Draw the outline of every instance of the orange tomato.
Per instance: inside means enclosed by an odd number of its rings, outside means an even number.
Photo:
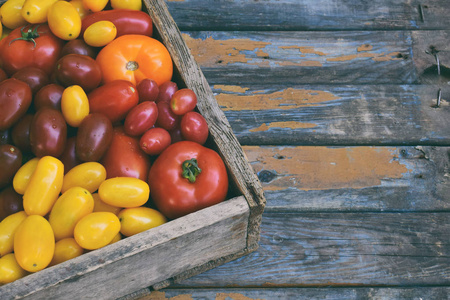
[[[130,34],[119,37],[104,47],[99,53],[96,60],[102,71],[104,83],[119,79],[131,81],[136,86],[143,78],[149,78],[155,81],[159,85],[167,81],[171,80],[173,73],[173,66],[171,57],[167,49],[162,43],[155,39],[147,36]]]

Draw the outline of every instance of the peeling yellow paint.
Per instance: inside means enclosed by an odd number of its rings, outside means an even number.
[[[214,85],[214,89],[219,89],[223,91],[236,92],[240,93],[244,93],[250,88],[244,88],[239,86],[233,85]]]
[[[224,64],[237,63],[248,63],[251,58],[247,57],[243,51],[254,51],[259,48],[257,55],[267,56],[268,54],[264,53],[261,49],[272,43],[267,42],[255,41],[248,39],[215,40],[211,37],[204,39],[195,39],[186,34],[182,34],[182,35],[192,54],[198,63],[202,66],[212,66],[218,63]]]
[[[282,109],[284,110],[320,104],[321,103],[338,99],[338,97],[329,92],[324,91],[288,88],[287,89],[267,94],[262,94],[242,95],[223,93],[216,95],[216,99],[223,110],[227,111],[246,110],[259,110]],[[242,88],[238,87],[233,91],[238,91]]]
[[[324,56],[328,54],[323,53],[325,52],[317,51],[313,48],[315,47],[305,46],[297,46],[291,45],[293,46],[281,46],[278,48],[285,49],[298,49],[301,53],[306,54],[306,53],[311,54],[315,54],[320,56]]]
[[[360,52],[365,51],[369,51],[373,49],[373,46],[369,44],[364,44],[357,48],[357,51]]]
[[[251,129],[248,131],[253,132],[257,132],[266,131],[270,129],[271,128],[288,128],[292,129],[305,128],[312,128],[317,127],[317,124],[307,123],[298,122],[294,121],[289,121],[285,122],[271,122],[268,126],[265,122],[260,126],[257,128]]]
[[[302,190],[320,190],[349,188],[358,189],[380,185],[383,179],[388,179],[400,178],[410,170],[394,158],[398,157],[397,149],[384,147],[361,147],[339,148],[317,147],[273,147],[269,148],[256,146],[243,146],[245,152],[255,171],[268,170],[276,172],[277,176],[270,183],[263,183],[264,190],[283,190],[289,188],[294,188]]]
[[[193,299],[192,295],[188,294],[176,295],[178,296],[170,297],[171,298],[166,297],[165,292],[156,291],[152,291],[151,294],[146,296],[141,299],[144,300],[191,300]]]
[[[263,299],[255,298],[250,298],[242,294],[238,293],[217,293],[216,296],[215,300],[226,300],[230,299],[235,300],[261,300]]]

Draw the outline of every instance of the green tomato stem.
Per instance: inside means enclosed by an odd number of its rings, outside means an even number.
[[[201,172],[202,170],[198,167],[197,160],[194,158],[187,160],[182,163],[182,174],[183,178],[185,178],[189,180],[189,182],[193,183],[195,182],[197,177]]]
[[[39,37],[40,36],[37,30],[39,26],[40,25],[38,25],[33,28],[31,27],[26,31],[24,31],[24,30],[26,26],[22,27],[21,30],[22,36],[19,38],[14,39],[10,41],[9,45],[11,45],[11,43],[17,40],[22,40],[30,42],[33,42],[34,46],[35,47],[36,47],[36,43],[35,39]]]

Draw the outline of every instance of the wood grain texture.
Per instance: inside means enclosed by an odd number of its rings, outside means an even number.
[[[425,288],[421,287],[401,288],[381,288],[377,287],[369,288],[356,287],[350,288],[327,288],[249,288],[251,289],[229,288],[201,289],[167,289],[164,291],[155,291],[142,296],[142,300],[203,300],[207,299],[224,300],[265,300],[280,299],[318,300],[325,299],[330,300],[347,299],[345,300],[368,299],[388,300],[397,299],[448,299],[450,296],[450,288],[442,287]]]
[[[202,0],[166,0],[170,11],[179,27],[183,30],[263,30],[267,31],[272,30],[300,31],[311,30],[346,30],[421,29],[437,29],[448,28],[450,24],[448,17],[450,10],[447,0],[419,1],[398,0],[400,1],[378,0],[371,1],[367,0],[356,1],[338,0],[331,1],[323,0],[285,0],[281,1],[275,0],[253,1],[249,0],[241,1],[236,0],[228,1],[223,0],[211,2]],[[418,4],[423,4],[423,17],[422,19]]]
[[[412,46],[413,40],[409,31],[367,31],[287,32],[245,32],[206,31],[194,32],[184,32],[183,36],[192,54],[202,69],[210,84],[216,84],[245,85],[263,82],[286,85],[315,83],[334,84],[365,84],[369,83],[390,84],[404,84],[413,83],[418,80],[418,75],[412,60]]]
[[[244,146],[245,151],[253,167],[261,180],[267,199],[266,210],[271,211],[379,211],[446,211],[450,209],[450,148],[446,147],[332,147]]]
[[[261,288],[270,287],[312,287],[387,286],[391,287],[446,286],[450,285],[450,249],[448,239],[448,233],[450,229],[450,212],[436,213],[275,213],[265,212],[261,229],[261,246],[257,251],[230,263],[186,280],[174,287],[180,288],[245,287]]]
[[[212,85],[215,96],[230,123],[235,134],[241,143],[247,145],[450,145],[450,137],[447,132],[450,125],[450,88],[446,86],[441,87],[441,107],[436,109],[437,97],[439,87],[426,85],[291,85],[253,83],[248,85]]]
[[[172,221],[150,230],[127,238],[108,246],[30,275],[9,284],[0,287],[0,299],[62,299],[70,295],[79,295],[83,299],[110,299],[128,294],[140,289],[157,283],[180,274],[198,266],[212,262],[226,256],[241,252],[246,247],[249,212],[249,208],[245,199],[241,196]]]

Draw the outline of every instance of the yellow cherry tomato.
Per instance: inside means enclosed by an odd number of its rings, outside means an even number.
[[[58,1],[51,6],[48,12],[47,19],[48,17],[48,24],[53,34],[60,38],[64,40],[71,40],[75,39],[80,35],[81,29],[81,18],[78,12],[74,6],[68,2],[64,1]]]
[[[24,211],[19,211],[19,212],[12,214],[8,216],[0,222],[0,256],[3,256],[13,251],[14,235],[16,231],[19,226],[27,216]]]
[[[117,29],[115,25],[110,21],[105,20],[103,21],[99,21],[94,23],[87,27],[83,35],[84,41],[89,45],[95,47],[102,47],[106,45],[115,39],[117,34]]]
[[[63,262],[79,256],[83,254],[84,253],[84,249],[80,246],[77,243],[74,238],[66,238],[56,242],[55,247],[54,255],[52,260],[49,265],[50,266],[56,265]]]
[[[134,208],[127,208],[122,210],[118,215],[119,219],[121,223],[121,233],[126,236],[130,236],[158,226],[163,224],[167,222],[167,221],[164,215],[158,211],[154,209],[146,207],[136,207]]]
[[[98,189],[98,193],[102,201],[108,204],[113,206],[129,208],[130,207],[137,207],[142,205],[146,203],[149,197],[150,191],[149,185],[144,181],[137,178],[127,177],[116,177],[105,180]]]
[[[22,17],[28,22],[32,24],[47,23],[47,15],[49,10],[52,5],[59,0],[25,0],[21,12]]]
[[[82,0],[72,0],[68,2],[73,5],[77,11],[81,18],[82,19],[86,16],[90,14],[90,13],[87,8],[84,7],[83,2]]]
[[[7,0],[0,8],[0,16],[2,24],[9,29],[13,29],[24,26],[28,23],[23,17],[21,13],[25,0]]]
[[[78,127],[81,123],[85,117],[89,115],[89,101],[87,96],[85,92],[81,86],[77,85],[73,85],[64,89],[61,100],[61,110],[64,117],[66,121],[70,126],[74,127]]]
[[[13,178],[13,187],[15,191],[19,194],[23,195],[28,185],[29,181],[37,166],[39,159],[40,158],[35,157],[27,162],[19,168],[19,169],[16,173]]]
[[[84,217],[76,224],[74,232],[74,238],[79,245],[85,249],[92,250],[101,248],[109,244],[120,231],[120,222],[117,216],[110,212],[94,212]]]
[[[111,7],[114,9],[124,9],[141,10],[142,8],[142,0],[110,0]]]
[[[94,193],[98,189],[100,185],[106,178],[106,170],[104,166],[97,162],[85,162],[87,163],[82,163],[74,167],[64,176],[63,183],[61,191],[63,193],[72,187],[78,186],[87,189],[90,193]]]
[[[0,285],[9,283],[19,279],[28,275],[28,272],[21,268],[16,259],[14,254],[10,253],[0,258]]]
[[[56,241],[73,236],[75,226],[78,221],[85,216],[93,212],[94,204],[93,198],[90,192],[83,188],[79,187],[72,187],[62,194],[55,203],[50,213],[49,222],[52,227]]]
[[[44,217],[37,215],[30,215],[23,221],[17,229],[14,238],[14,251],[17,261],[22,268],[30,272],[36,272],[41,270],[48,266],[52,259],[54,254],[55,240],[52,228],[48,221]]]
[[[99,193],[96,193],[92,194],[94,201],[94,212],[111,212],[117,215],[122,209],[121,207],[117,207],[107,204],[101,200],[99,195],[97,194]]]
[[[111,241],[109,244],[109,245],[117,242],[121,240],[122,238],[122,234],[121,236],[120,231]]]
[[[51,156],[43,156],[39,161],[34,172],[32,174],[27,187],[25,190],[23,197],[23,205],[25,212],[29,215],[37,215],[44,216],[48,213],[59,196],[62,186],[64,175],[64,164],[58,159]]]
[[[84,7],[88,9],[89,11],[96,12],[103,10],[106,6],[109,0],[83,0],[83,3]]]

